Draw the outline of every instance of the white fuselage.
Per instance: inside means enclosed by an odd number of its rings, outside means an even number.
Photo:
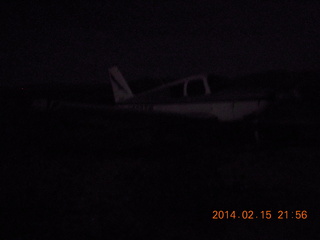
[[[236,101],[238,100],[227,101],[205,102],[200,102],[198,103],[194,102],[186,103],[146,104],[141,104],[137,103],[133,104],[121,104],[118,108],[126,110],[149,112],[182,115],[186,115],[191,117],[200,118],[212,118],[216,119],[220,121],[237,121],[242,119],[249,115],[258,113],[264,110],[268,105],[268,100],[251,99],[253,100]]]

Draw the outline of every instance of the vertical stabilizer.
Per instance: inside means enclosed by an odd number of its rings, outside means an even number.
[[[112,66],[114,67],[109,68],[109,76],[113,91],[115,100],[116,103],[121,102],[125,100],[133,97],[133,94],[130,88],[127,83],[122,74],[116,66]]]

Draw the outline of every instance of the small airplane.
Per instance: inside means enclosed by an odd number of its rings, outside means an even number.
[[[181,115],[194,118],[214,119],[220,122],[234,122],[257,116],[267,108],[272,101],[272,95],[270,89],[251,89],[244,87],[232,87],[227,78],[205,74],[192,76],[169,83],[137,95],[133,94],[127,82],[117,67],[114,66],[109,69],[109,75],[116,105],[119,109],[133,111],[152,113]]]
[[[140,113],[183,116],[189,118],[196,118],[214,120],[227,123],[238,122],[249,120],[255,123],[262,116],[261,114],[275,102],[275,98],[283,98],[282,89],[276,89],[273,84],[267,86],[259,83],[257,85],[247,81],[239,81],[239,79],[231,79],[215,75],[205,74],[200,74],[177,80],[138,94],[134,94],[122,74],[115,65],[109,69],[109,79],[111,84],[110,88],[105,86],[93,91],[94,95],[105,96],[105,101],[95,102],[90,103],[85,101],[85,94],[78,94],[82,101],[66,97],[76,94],[78,90],[67,89],[66,87],[60,88],[39,87],[39,89],[30,87],[25,87],[20,89],[23,94],[29,95],[31,106],[36,109],[44,111],[69,110],[80,110],[110,113],[112,114],[119,111],[126,112],[136,112]],[[79,90],[85,89],[89,91],[90,87],[85,86]],[[271,82],[268,77],[266,83]],[[115,100],[112,104],[112,96]],[[113,90],[113,96],[110,94]]]
[[[27,99],[32,109],[48,112],[63,118],[73,119],[79,123],[90,124],[109,125],[108,119],[123,119],[123,115],[117,113],[133,113],[139,117],[143,113],[157,117],[152,119],[161,122],[168,118],[156,118],[160,115],[181,116],[187,119],[201,119],[201,126],[211,126],[215,129],[233,129],[229,123],[236,127],[241,126],[248,127],[250,133],[253,129],[255,141],[259,142],[261,127],[281,125],[292,123],[296,125],[303,124],[309,119],[304,120],[304,109],[310,109],[309,102],[319,102],[309,97],[308,91],[303,92],[288,80],[288,85],[284,76],[277,73],[271,76],[264,74],[255,78],[250,76],[242,79],[236,78],[231,79],[215,75],[205,74],[200,74],[177,80],[138,94],[133,93],[118,67],[114,66],[109,69],[109,79],[111,84],[96,89],[88,96],[96,98],[103,97],[104,101],[93,101],[80,92],[77,99],[71,96],[78,92],[78,88],[71,91],[65,87],[54,89],[43,87],[33,89],[26,87],[21,88],[19,92],[29,97],[17,97],[23,100]],[[180,126],[183,131],[188,126],[197,126],[199,122],[190,121],[186,122],[192,125],[183,125],[179,120],[178,125],[173,121],[164,121],[175,126]],[[287,114],[288,111],[298,114],[293,115]],[[139,126],[146,127],[143,122]],[[137,125],[137,121],[134,121],[133,125]],[[213,125],[210,123],[224,123]],[[88,90],[87,85],[83,89]],[[124,115],[126,119],[128,115]]]

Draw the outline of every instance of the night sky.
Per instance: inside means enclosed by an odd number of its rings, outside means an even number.
[[[207,0],[189,1],[175,0],[149,1],[141,0],[128,3],[119,1],[72,2],[66,3],[59,2],[45,3],[41,1],[15,2],[1,3],[2,28],[1,61],[1,84],[66,82],[67,83],[101,83],[107,81],[107,67],[117,64],[127,79],[135,79],[145,77],[169,77],[178,78],[203,72],[209,72],[229,76],[233,76],[273,69],[298,70],[319,70],[320,42],[320,1],[300,1],[296,0],[276,1],[247,1],[225,0],[217,1]]]

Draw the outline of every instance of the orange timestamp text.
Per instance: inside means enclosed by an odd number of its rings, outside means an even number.
[[[308,214],[307,210],[297,210],[293,211],[285,210],[272,211],[270,210],[258,211],[248,210],[236,211],[232,211],[214,210],[212,213],[212,218],[213,220],[232,219],[243,219],[247,220],[260,219],[267,219],[265,220],[273,219],[277,219],[281,220],[288,219],[302,219],[304,220],[308,218]]]

